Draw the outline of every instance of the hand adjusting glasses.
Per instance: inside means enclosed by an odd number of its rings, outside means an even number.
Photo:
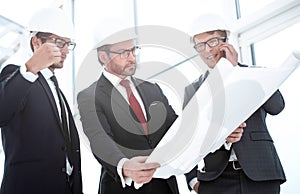
[[[205,42],[200,42],[195,45],[194,48],[197,52],[203,52],[201,51],[205,50],[206,43],[209,47],[214,47],[218,45],[219,45],[219,40],[221,40],[225,41],[226,39],[226,37],[214,37],[216,38],[212,38]]]
[[[76,45],[76,43],[74,42],[69,41],[69,42],[66,41],[60,38],[49,37],[45,36],[43,36],[39,37],[39,38],[47,40],[53,40],[57,47],[62,48],[66,47],[64,46],[67,45],[69,51],[70,50],[74,50],[74,49]]]
[[[134,46],[133,48],[119,51],[106,50],[104,51],[108,53],[112,53],[119,54],[120,56],[120,58],[125,59],[129,57],[131,52],[133,56],[135,56],[139,55],[140,51],[141,48],[138,46]]]

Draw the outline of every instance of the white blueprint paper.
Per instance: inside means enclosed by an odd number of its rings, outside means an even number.
[[[226,137],[258,109],[280,86],[300,64],[300,52],[294,51],[281,66],[271,68],[239,67],[233,67],[230,62],[225,59],[221,59],[213,70],[211,70],[208,77],[195,94],[182,112],[161,141],[148,158],[147,162],[157,162],[162,166],[155,172],[154,177],[159,178],[167,178],[173,175],[180,175],[188,172],[205,157],[208,153],[213,152],[225,143]]]

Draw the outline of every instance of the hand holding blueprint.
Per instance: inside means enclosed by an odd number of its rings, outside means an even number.
[[[271,68],[239,67],[233,67],[230,62],[225,59],[221,59],[213,70],[211,70],[208,77],[195,94],[185,108],[182,113],[174,123],[161,141],[148,158],[147,162],[158,162],[162,166],[155,172],[154,177],[159,178],[167,178],[173,175],[180,175],[190,171],[196,165],[209,153],[216,150],[225,143],[226,137],[255,112],[280,86],[300,64],[300,52],[294,51],[283,64],[277,67]]]

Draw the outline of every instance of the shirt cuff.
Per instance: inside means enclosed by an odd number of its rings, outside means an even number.
[[[38,75],[36,75],[31,72],[27,72],[26,65],[21,65],[20,68],[20,72],[23,77],[27,80],[33,83],[38,77]]]
[[[130,186],[132,183],[132,179],[128,177],[123,177],[122,169],[124,164],[128,159],[126,158],[122,158],[119,162],[117,166],[117,172],[121,180],[122,186],[124,189],[126,185]]]
[[[194,187],[198,181],[197,178],[193,178],[189,183],[189,185],[192,189],[193,191],[194,189]]]
[[[230,149],[232,145],[232,143],[228,143],[226,142],[225,141],[224,146],[226,150],[230,150]]]

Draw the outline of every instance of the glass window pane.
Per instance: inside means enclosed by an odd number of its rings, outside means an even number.
[[[265,66],[269,67],[279,65],[284,61],[293,50],[300,49],[299,46],[299,40],[300,22],[299,22],[284,30],[268,38],[254,44],[256,61],[258,66]]]
[[[20,46],[20,38],[22,34],[22,29],[24,28],[20,25],[0,15],[0,68],[4,62],[15,53],[19,50]]]
[[[295,193],[299,190],[298,175],[295,169],[297,169],[300,161],[300,157],[296,155],[291,155],[291,153],[295,153],[299,151],[300,147],[300,143],[294,143],[299,141],[299,126],[296,124],[299,119],[299,102],[300,96],[299,92],[300,72],[299,66],[286,81],[281,85],[280,89],[285,101],[285,108],[279,115],[267,117],[267,123],[282,163],[288,181],[281,186],[281,193]],[[262,41],[255,43],[255,54],[257,61],[257,65],[270,67],[274,67],[283,63],[291,53],[294,50],[300,50],[299,44],[299,40],[300,23],[298,23]],[[275,78],[270,78],[271,80]]]
[[[244,17],[249,15],[260,9],[273,2],[275,0],[263,0],[265,1],[259,0],[239,0],[241,15],[241,17]]]

